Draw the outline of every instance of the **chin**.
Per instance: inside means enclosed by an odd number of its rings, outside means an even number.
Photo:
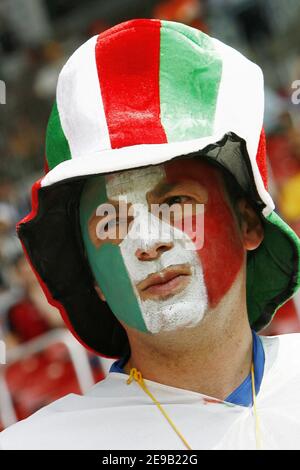
[[[148,331],[154,334],[163,333],[174,332],[178,330],[195,327],[200,324],[207,310],[207,304],[205,300],[202,305],[195,305],[195,303],[181,302],[166,306],[165,308],[157,309],[153,314],[145,318]]]

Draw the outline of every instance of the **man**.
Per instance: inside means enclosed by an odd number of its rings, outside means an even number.
[[[269,338],[259,337],[255,332],[270,322],[277,308],[293,295],[299,285],[299,239],[274,212],[274,205],[266,188],[265,146],[262,128],[263,112],[263,83],[260,69],[233,49],[185,25],[155,20],[133,20],[119,25],[91,39],[75,52],[61,72],[57,90],[57,99],[48,124],[46,153],[49,172],[33,188],[33,211],[17,226],[20,238],[50,302],[59,308],[70,330],[86,346],[101,355],[118,358],[106,379],[96,385],[84,396],[69,395],[40,410],[30,418],[7,429],[0,436],[1,448],[54,449],[218,449],[299,448],[300,425],[299,390],[300,383],[299,360],[300,339],[297,335]]]

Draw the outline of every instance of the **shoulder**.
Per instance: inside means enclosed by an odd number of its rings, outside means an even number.
[[[93,386],[85,396],[70,394],[44,407],[29,417],[9,427],[0,433],[0,449],[6,450],[13,449],[45,449],[88,448],[91,442],[90,437],[93,433],[98,436],[113,423],[114,419],[118,419],[118,412],[120,406],[129,405],[130,401],[129,394],[133,392],[133,388],[124,387],[124,379],[119,378],[120,374],[110,374],[107,378]]]
[[[282,359],[289,358],[289,360],[294,360],[299,361],[300,359],[298,355],[300,351],[300,333],[289,333],[291,334],[286,334],[274,336],[259,336],[262,341],[266,354],[270,355],[275,358]]]
[[[300,386],[300,333],[294,333],[292,334],[287,334],[270,337],[259,336],[262,341],[265,353],[265,371],[270,381],[279,382],[282,386],[289,387],[293,383],[295,384],[299,382],[299,388]]]
[[[4,450],[15,449],[32,449],[39,448],[38,443],[42,433],[47,434],[49,427],[49,425],[55,416],[61,411],[72,409],[74,400],[81,397],[71,394],[70,394],[40,409],[29,417],[10,426],[0,433],[0,449]]]

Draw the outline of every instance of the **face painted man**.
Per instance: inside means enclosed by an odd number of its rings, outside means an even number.
[[[211,392],[206,377],[200,385],[192,372],[198,357],[203,369],[203,360],[208,360],[203,351],[216,348],[213,361],[222,364],[227,355],[233,363],[233,351],[240,347],[245,354],[237,355],[240,371],[237,378],[232,379],[238,384],[248,368],[252,355],[250,346],[252,338],[247,315],[245,288],[246,268],[246,250],[256,249],[263,238],[263,230],[259,218],[246,200],[237,201],[236,207],[232,207],[220,171],[208,163],[195,158],[177,160],[162,165],[91,178],[83,191],[80,208],[82,233],[90,265],[94,274],[97,288],[101,299],[106,301],[127,332],[130,344],[134,345],[126,370],[133,366],[149,371],[150,377],[157,377],[158,368],[164,369],[160,382],[175,384],[183,388],[186,380],[190,380],[190,389]],[[105,213],[109,203],[114,205],[125,198],[128,206],[107,217]],[[165,206],[171,211],[165,211],[165,220],[154,214],[156,208]],[[223,391],[213,388],[214,393],[226,397],[233,387],[228,384]],[[238,333],[232,340],[226,337],[226,325]],[[181,356],[183,340],[185,344],[185,354],[174,366],[174,355]],[[181,364],[190,369],[187,374],[176,374]],[[163,353],[167,356],[162,367],[160,357]],[[126,209],[133,215],[126,218]],[[213,379],[213,387],[219,387]],[[141,347],[143,352],[141,365]],[[238,220],[238,212],[242,220]]]
[[[198,31],[181,24],[156,20],[133,20],[119,25],[89,40],[74,53],[60,73],[56,102],[50,117],[47,133],[47,175],[33,187],[33,211],[18,224],[18,233],[49,300],[59,308],[70,330],[88,348],[103,356],[116,358],[105,381],[98,383],[83,397],[71,395],[45,408],[25,422],[12,427],[1,434],[0,445],[4,448],[182,449],[299,448],[300,417],[299,396],[300,381],[299,360],[300,338],[296,335],[267,338],[255,334],[270,322],[277,308],[296,292],[299,282],[299,239],[274,211],[274,204],[267,190],[264,134],[262,129],[263,107],[263,83],[260,69],[236,51]]]

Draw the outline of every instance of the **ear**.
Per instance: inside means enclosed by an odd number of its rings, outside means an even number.
[[[100,299],[105,302],[106,300],[106,299],[102,291],[98,285],[94,285],[95,290],[97,293]]]
[[[242,199],[238,201],[238,208],[240,215],[240,221],[241,233],[243,241],[244,246],[246,250],[253,250],[257,248],[261,243],[264,237],[264,231],[262,223],[259,217],[253,208],[250,204],[246,199],[242,198]]]

